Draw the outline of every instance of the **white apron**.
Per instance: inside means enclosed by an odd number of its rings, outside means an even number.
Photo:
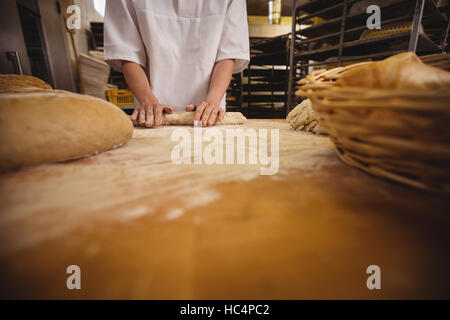
[[[105,33],[104,43],[105,59],[114,69],[121,71],[121,60],[136,62],[146,69],[153,92],[161,104],[172,106],[177,111],[183,110],[186,105],[199,103],[206,98],[213,67],[216,62],[225,59],[235,59],[234,73],[241,72],[247,65],[250,59],[247,17],[245,0],[108,0],[106,6],[104,25]],[[225,95],[221,102],[221,107],[225,109]]]

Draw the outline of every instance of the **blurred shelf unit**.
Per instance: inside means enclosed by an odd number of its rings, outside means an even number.
[[[128,87],[125,80],[123,73],[115,70],[111,68],[110,76],[107,83],[117,86],[118,89],[127,89]]]
[[[443,6],[438,6],[438,1],[430,0],[392,0],[378,1],[356,0],[293,0],[292,22],[292,34],[289,59],[289,84],[287,108],[292,109],[300,101],[295,96],[297,81],[315,69],[331,68],[361,61],[379,60],[404,51],[411,51],[421,55],[445,52],[448,46],[449,20],[449,6],[447,1]],[[366,12],[367,6],[377,2],[381,11],[381,29],[368,30],[367,20],[372,14]]]
[[[17,6],[25,44],[30,64],[32,74],[37,77],[54,86],[53,80],[51,75],[48,54],[45,48],[44,34],[42,29],[41,16],[34,11],[18,3]],[[6,43],[12,40],[5,39],[1,39]],[[9,46],[10,44],[5,45]]]
[[[241,110],[242,104],[242,73],[236,73],[238,74],[233,74],[233,75],[226,93],[226,107],[227,111],[243,111]]]
[[[91,22],[90,25],[91,30],[94,40],[94,50],[99,50],[103,51],[104,43],[104,23],[102,22]]]
[[[242,111],[248,118],[284,118],[286,115],[288,81],[289,34],[271,38],[250,38],[251,60],[248,68],[243,71],[242,90]]]
[[[104,49],[104,26],[103,22],[91,22],[90,24],[92,36],[94,41],[93,40],[94,46],[94,50],[98,50],[103,51]],[[111,69],[110,77],[109,78],[108,83],[115,85],[120,89],[127,89],[126,81],[122,73],[115,70]]]

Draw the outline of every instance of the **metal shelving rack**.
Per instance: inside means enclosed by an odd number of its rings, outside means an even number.
[[[104,51],[104,26],[103,22],[91,22],[90,24],[93,41],[93,45],[95,50]],[[128,87],[126,83],[125,79],[122,73],[115,70],[111,68],[110,76],[108,82],[108,83],[116,85],[120,89],[127,89]]]
[[[292,36],[290,40],[288,93],[287,105],[288,111],[297,104],[295,93],[297,81],[309,73],[311,68],[317,66],[325,67],[340,66],[344,63],[383,59],[398,52],[411,51],[420,54],[426,54],[444,52],[448,45],[448,35],[449,29],[448,6],[446,12],[442,12],[433,0],[401,0],[397,2],[380,6],[382,14],[381,27],[396,23],[412,23],[411,31],[392,34],[376,38],[361,39],[361,34],[367,29],[366,22],[369,16],[366,12],[349,14],[350,7],[360,0],[313,0],[305,1],[293,0],[292,19]],[[311,19],[323,18],[323,22],[316,24],[311,24]],[[304,28],[300,27],[305,25],[311,25]]]
[[[237,111],[242,112],[242,73],[237,73],[239,74],[233,74],[233,75],[226,93],[226,107],[227,111]]]
[[[288,80],[289,34],[271,38],[250,38],[251,60],[247,69],[243,71],[242,98],[243,106],[242,111],[247,117],[258,118],[278,118],[286,116]]]
[[[102,22],[92,22],[91,21],[90,26],[94,41],[94,50],[99,50],[103,51],[104,43],[104,23]]]

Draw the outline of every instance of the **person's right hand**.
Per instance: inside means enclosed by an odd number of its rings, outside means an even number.
[[[135,109],[131,117],[131,119],[135,124],[146,127],[158,126],[161,125],[163,118],[163,113],[169,114],[173,112],[173,108],[169,106],[164,105],[157,103],[152,103],[154,104],[143,105]]]

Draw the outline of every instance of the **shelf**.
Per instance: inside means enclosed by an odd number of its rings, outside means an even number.
[[[286,98],[286,94],[282,93],[284,94],[273,94],[275,95],[269,94],[263,94],[247,95],[243,94],[243,102],[262,102],[270,104],[272,102],[285,102]]]
[[[303,49],[306,44],[311,45],[315,43],[325,43],[335,45],[339,43],[341,31],[338,32],[328,33],[329,34],[319,36],[314,38],[302,39],[299,37],[297,37],[296,44],[296,49]],[[344,42],[359,40],[363,32],[367,30],[366,25],[353,28],[349,28],[344,31]],[[408,15],[387,19],[382,20],[382,27],[396,23],[402,23],[411,21],[411,17]],[[433,31],[433,29],[427,29],[425,30],[427,33]],[[429,17],[423,17],[424,20]],[[441,28],[436,28],[439,30]]]
[[[99,49],[102,48],[103,50],[104,42],[104,26],[103,22],[91,22],[90,24],[91,32],[92,32],[95,43],[95,49]]]
[[[248,92],[250,88],[252,92],[277,92],[286,91],[286,83],[273,84],[271,83],[252,83],[250,84],[244,84],[243,87],[243,92]],[[252,78],[252,82],[254,81]]]
[[[251,76],[251,83],[258,83],[262,82],[269,83],[273,85],[276,85],[285,82],[287,78],[288,74],[284,75],[286,76],[270,77],[257,77]]]
[[[390,56],[404,52],[404,50],[397,50],[395,51],[385,51],[381,53],[380,53],[358,56],[342,57],[341,60],[343,63],[348,62],[360,62],[370,60],[378,60],[386,58]],[[297,67],[302,68],[313,66],[320,66],[337,64],[338,63],[337,59],[333,61],[326,61],[312,62],[304,64],[298,64]],[[300,80],[302,78],[300,78],[296,80]]]
[[[380,38],[376,38],[364,40],[359,40],[343,43],[343,49],[346,56],[353,55],[365,55],[378,53],[384,51],[399,49],[407,50],[407,46],[410,36],[410,32],[405,32]],[[310,51],[301,52],[295,55],[295,59],[300,59],[324,60],[338,55],[338,50],[339,46],[335,45],[326,48]],[[432,41],[424,34],[420,34],[418,48],[423,52],[429,52],[439,50],[439,46]]]
[[[290,34],[287,34],[280,36],[269,39],[260,40],[250,46],[252,51],[269,52],[273,51],[286,50],[289,46],[289,44]]]
[[[344,13],[344,0],[311,0],[296,6],[293,15],[293,26],[295,38],[290,52],[292,58],[289,78],[288,103],[288,108],[294,107],[297,99],[294,94],[297,81],[305,76],[312,66],[329,67],[339,66],[343,63],[383,59],[389,56],[408,50],[412,38],[412,30],[377,38],[361,39],[363,32],[367,30],[366,23],[368,16],[367,12],[357,12],[351,9],[357,0],[347,0],[347,9]],[[440,52],[448,23],[448,17],[441,12],[433,0],[424,0],[424,8],[420,23],[424,30],[414,36],[418,36],[417,53],[426,54]],[[382,27],[398,23],[413,23],[417,4],[419,0],[401,0],[396,3],[380,5],[382,14]],[[283,57],[280,52],[274,52],[271,56],[261,57],[258,62],[264,62],[268,59],[283,61]],[[326,21],[297,30],[298,25],[304,25],[316,17],[322,18]]]
[[[381,7],[383,21],[386,20],[393,19],[400,16],[409,16],[411,21],[414,13],[416,0],[403,0],[401,2]],[[297,31],[298,34],[308,38],[313,38],[322,35],[336,32],[340,32],[341,24],[341,17],[338,17],[319,24],[303,29]],[[354,28],[366,25],[368,15],[365,13],[360,13],[362,14],[348,15],[346,21],[346,29]],[[445,23],[447,19],[437,8],[431,0],[427,0],[424,11],[424,16],[438,18],[438,23]]]
[[[281,51],[253,56],[251,59],[251,64],[254,65],[260,65],[258,66],[267,65],[287,65],[288,63],[288,55],[286,50],[282,50],[284,51]]]
[[[290,33],[272,38],[250,38],[251,61],[247,69],[242,72],[243,77],[247,78],[242,85],[241,100],[243,104],[240,110],[246,115],[259,118],[286,117],[286,104],[287,96],[289,71],[288,66],[288,60],[290,41]]]
[[[301,11],[313,16],[317,16],[323,19],[331,19],[342,15],[342,10],[343,0],[313,0],[301,5],[297,6],[296,10]],[[347,2],[352,3],[357,2],[357,0],[350,0]]]
[[[321,35],[330,33],[339,32],[341,27],[341,17],[331,19],[319,24],[306,28],[297,31],[297,33],[305,37],[310,38],[316,37]],[[412,17],[414,10],[414,6],[408,7],[401,3],[397,3],[386,7],[382,7],[383,16],[383,20],[395,18],[395,17],[408,15]],[[365,13],[362,14],[348,15],[346,21],[346,28],[353,28],[361,26],[366,24],[367,19],[368,15]],[[415,2],[415,0],[406,0],[406,2]]]
[[[248,76],[250,73],[252,77],[271,77],[269,78],[278,77],[284,77],[288,74],[288,70],[272,69],[256,69],[252,68],[251,70],[247,69],[244,70],[243,73],[244,76]]]
[[[241,107],[242,87],[242,82],[241,75],[239,74],[234,74],[230,82],[229,86],[227,90],[226,97],[227,110],[231,107],[236,107],[240,108]]]
[[[310,10],[307,11],[299,9],[307,13],[307,16],[298,16],[298,22],[302,22],[306,20],[306,19],[310,19],[314,17],[318,17],[325,20],[329,20],[341,17],[343,12],[343,0],[339,1],[334,1],[330,2],[328,1],[324,1],[325,5],[326,6],[316,7],[320,9],[314,11]],[[362,0],[347,0],[347,12],[351,10],[352,5]]]
[[[272,105],[268,104],[263,104],[261,105],[256,106],[249,108],[244,108],[240,111],[248,118],[269,119],[277,118],[275,119],[283,119],[286,117],[284,108],[273,108]]]

